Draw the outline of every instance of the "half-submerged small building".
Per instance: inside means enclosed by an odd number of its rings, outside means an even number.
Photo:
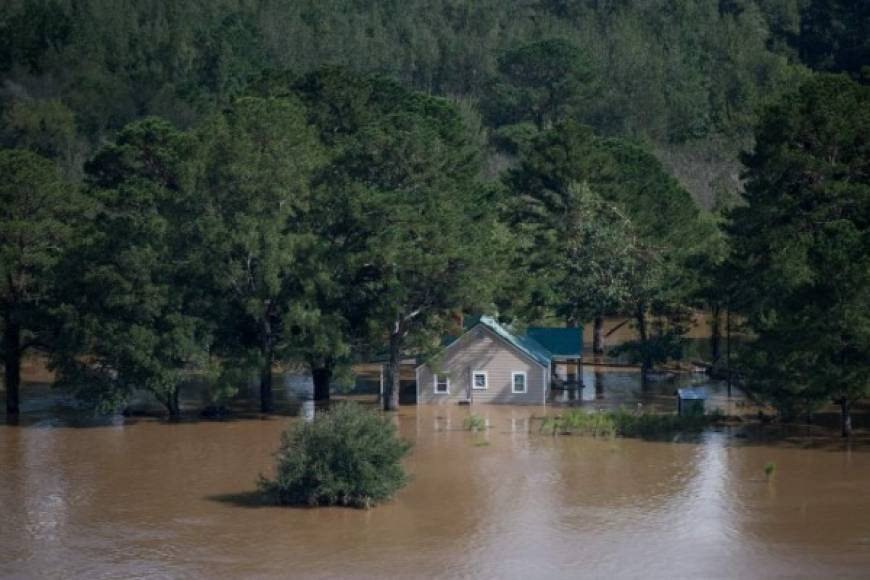
[[[417,404],[467,403],[546,404],[551,388],[574,384],[574,389],[580,385],[576,375],[582,360],[582,328],[529,328],[523,336],[515,334],[491,317],[484,316],[471,325],[463,334],[449,343],[435,360],[421,364],[416,368]],[[575,369],[572,380],[566,371],[569,367]]]

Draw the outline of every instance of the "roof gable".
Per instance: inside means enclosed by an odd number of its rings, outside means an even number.
[[[510,332],[506,327],[499,323],[494,318],[487,316],[480,317],[479,323],[487,327],[500,337],[512,345],[543,366],[548,366],[553,355],[538,342],[526,336],[518,336]]]
[[[485,327],[498,337],[535,362],[545,367],[549,365],[554,357],[559,358],[579,358],[582,350],[582,328],[555,328],[535,327],[529,328],[526,334],[521,336],[515,334],[491,316],[481,316],[477,317],[465,317],[464,322],[464,332],[458,337],[445,337],[442,341],[442,345],[446,348],[452,347],[460,342],[462,338],[479,325]]]

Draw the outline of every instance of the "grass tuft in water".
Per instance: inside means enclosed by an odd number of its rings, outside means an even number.
[[[487,423],[485,418],[480,415],[476,414],[471,414],[466,417],[464,421],[463,426],[465,430],[475,432],[479,432],[484,431],[487,427]]]
[[[763,469],[767,480],[770,481],[774,478],[777,470],[777,466],[775,462],[770,461],[765,464]]]

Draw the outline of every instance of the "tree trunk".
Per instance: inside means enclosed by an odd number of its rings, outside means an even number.
[[[602,372],[596,367],[594,378],[595,398],[600,400],[604,398],[604,373]]]
[[[638,304],[636,312],[636,320],[638,327],[639,339],[641,343],[642,351],[642,369],[649,370],[652,368],[652,364],[649,349],[649,337],[646,320],[645,306],[642,304]]]
[[[713,305],[711,326],[712,356],[712,360],[713,366],[717,364],[721,356],[721,306],[717,303]]]
[[[272,386],[272,361],[271,357],[267,357],[264,362],[260,374],[260,390],[261,412],[266,413],[271,413],[274,407],[273,403]]]
[[[841,411],[841,433],[842,437],[850,437],[852,433],[852,424],[849,406],[850,408],[849,401],[845,396],[839,400]]]
[[[178,387],[175,387],[171,393],[167,394],[164,404],[171,420],[175,420],[179,419],[181,415],[179,397],[180,391]]]
[[[330,386],[333,374],[333,368],[327,363],[312,369],[312,376],[314,387],[314,401],[328,401],[330,398]]]
[[[387,369],[386,386],[386,392],[384,398],[384,410],[391,411],[398,410],[399,406],[400,382],[400,337],[397,332],[390,335],[389,348],[389,360]]]
[[[604,354],[605,349],[604,338],[604,314],[601,312],[597,312],[594,318],[593,335],[593,354],[598,355]]]
[[[638,304],[635,316],[638,327],[639,338],[641,345],[642,362],[641,369],[641,384],[644,389],[648,386],[648,373],[652,367],[652,363],[649,350],[649,339],[646,321],[645,305]]]
[[[272,388],[273,382],[272,373],[272,369],[274,361],[274,338],[267,308],[262,324],[261,333],[261,343],[262,365],[260,373],[260,391],[261,413],[272,413],[274,408]]]
[[[4,338],[4,356],[6,403],[6,413],[11,416],[19,414],[19,398],[21,358],[20,329],[19,323],[7,316],[5,323]]]
[[[731,359],[731,307],[729,302],[726,314],[726,358],[727,380],[727,394],[729,398],[732,396],[732,380]]]

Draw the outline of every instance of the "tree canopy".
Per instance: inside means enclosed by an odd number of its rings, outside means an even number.
[[[868,376],[870,356],[870,278],[867,247],[870,242],[870,153],[870,91],[843,76],[823,75],[807,81],[765,112],[757,130],[757,145],[745,161],[748,166],[745,205],[732,212],[733,261],[741,277],[739,301],[753,331],[759,336],[748,355],[751,372],[750,387],[790,415],[807,410],[832,399],[842,406],[844,435],[849,432],[848,410],[855,400],[870,394]]]
[[[55,165],[49,160],[27,150],[0,150],[0,233],[0,326],[2,332],[3,365],[5,370],[6,408],[9,414],[18,414],[21,357],[28,351],[38,347],[45,349],[50,342],[56,324],[57,288],[54,268],[72,241],[75,223],[84,210],[84,205],[78,203],[76,194],[63,183]]]

